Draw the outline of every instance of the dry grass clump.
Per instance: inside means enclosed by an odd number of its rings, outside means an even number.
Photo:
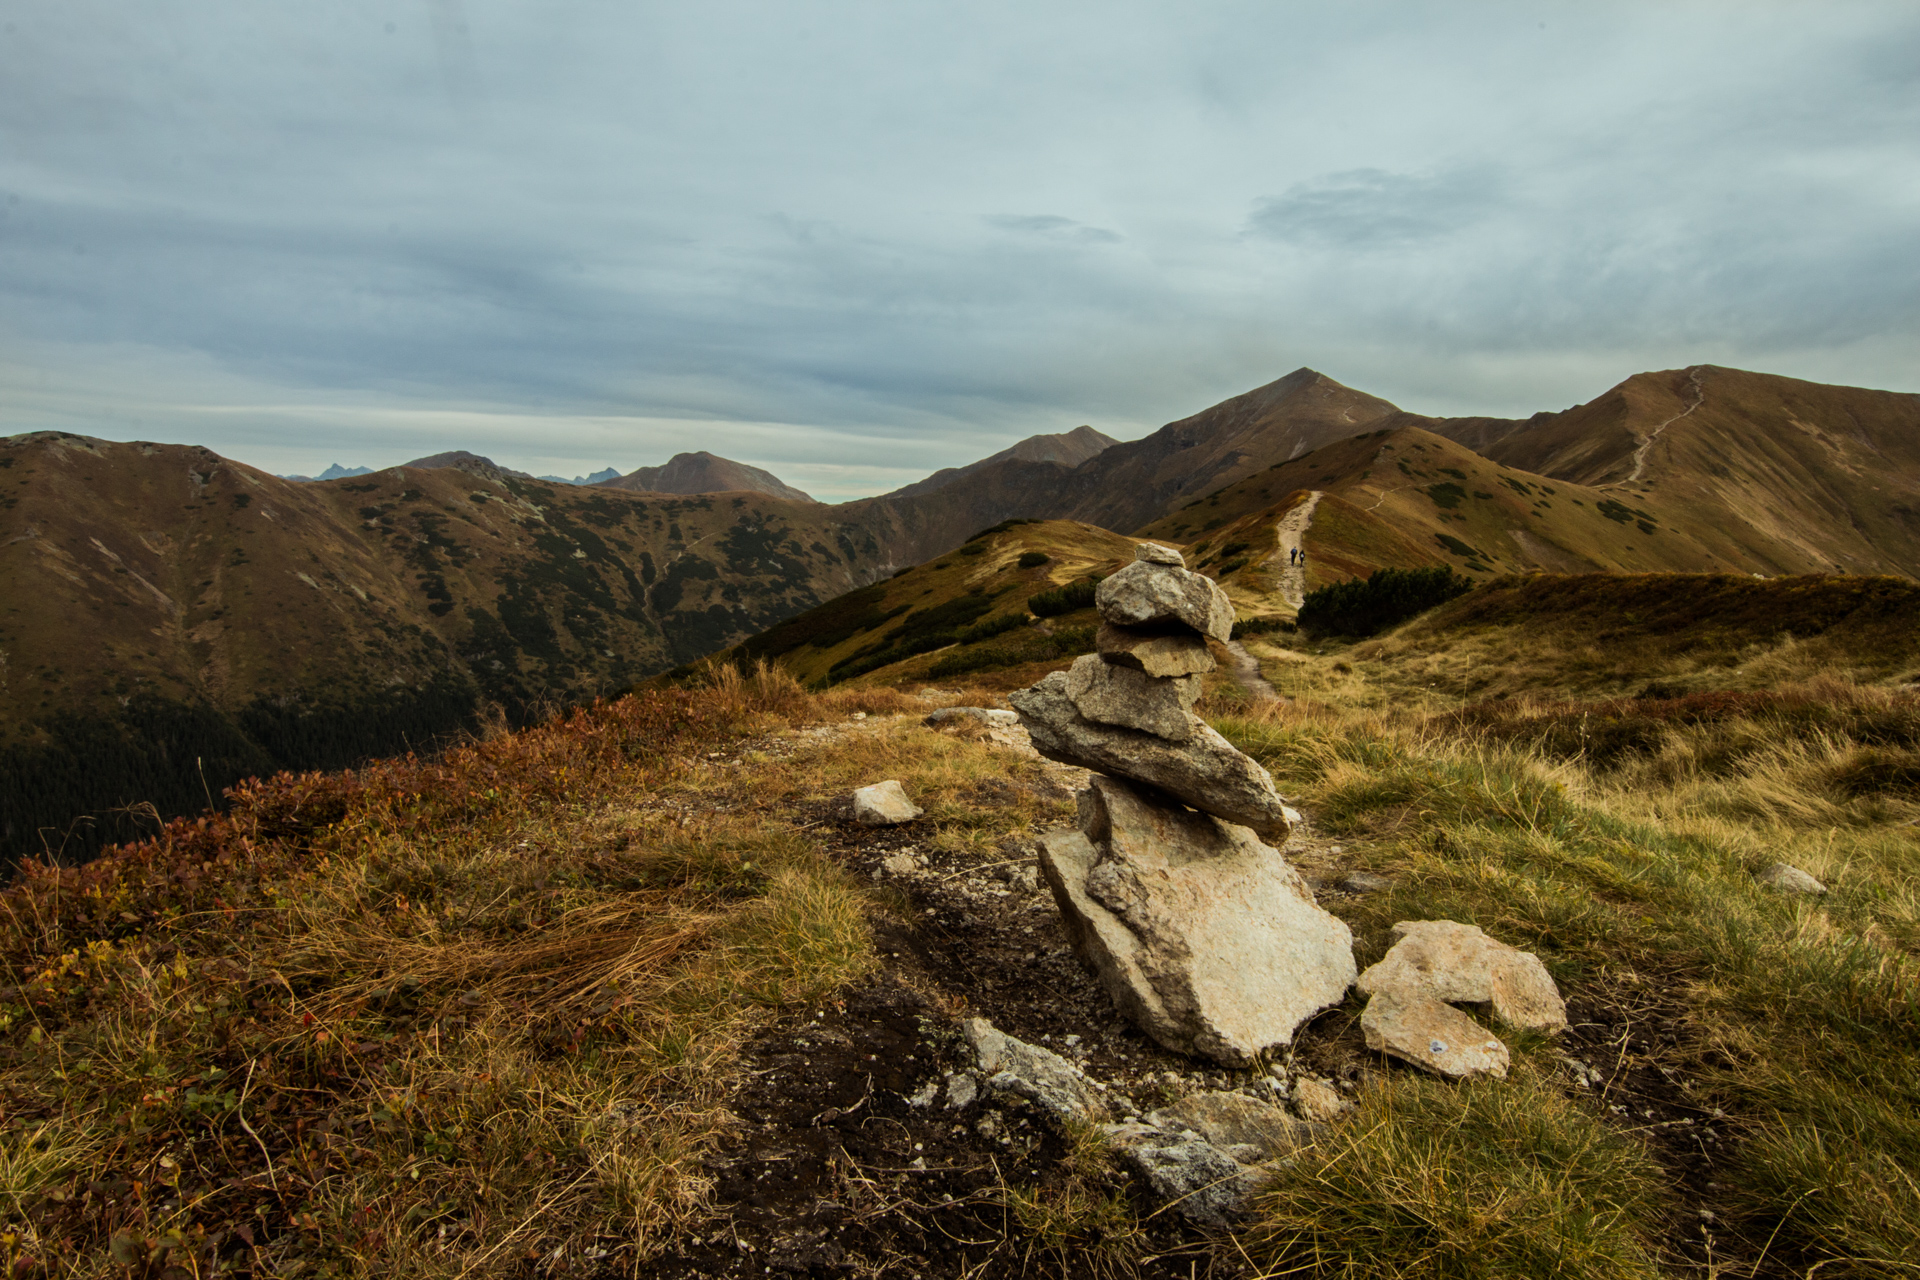
[[[161,838],[74,869],[32,865],[0,899],[0,1266],[14,1276],[127,1276],[128,1270],[461,1277],[539,1267],[543,1275],[589,1274],[634,1264],[700,1208],[709,1182],[699,1159],[727,1122],[718,1104],[726,1063],[763,1008],[823,998],[873,965],[863,894],[791,827],[740,817],[695,818],[632,804],[696,779],[704,751],[775,720],[840,714],[764,673],[731,684],[631,698],[425,760],[388,761],[354,773],[279,778],[234,789],[229,813],[172,824]]]
[[[1359,1110],[1338,1132],[1279,1169],[1258,1202],[1259,1225],[1246,1244],[1266,1274],[1388,1279],[1528,1276],[1582,1278],[1655,1277],[1666,1275],[1643,1236],[1646,1223],[1658,1215],[1663,1186],[1659,1171],[1638,1144],[1611,1131],[1594,1114],[1563,1097],[1543,1072],[1525,1061],[1509,1080],[1453,1084],[1404,1074],[1382,1078],[1359,1095]]]
[[[1740,1219],[1728,1225],[1751,1241],[1829,1264],[1823,1273],[1889,1277],[1906,1273],[1908,1248],[1920,1229],[1920,1045],[1920,918],[1915,913],[1920,834],[1899,809],[1861,809],[1833,780],[1868,748],[1852,736],[1909,713],[1906,696],[1829,685],[1783,698],[1751,699],[1711,718],[1660,718],[1657,755],[1625,755],[1611,767],[1548,753],[1539,743],[1456,729],[1431,721],[1278,706],[1219,727],[1303,796],[1325,831],[1368,842],[1395,887],[1346,909],[1363,953],[1376,955],[1395,919],[1462,919],[1539,953],[1566,989],[1605,1002],[1621,982],[1653,982],[1684,1004],[1693,1101],[1737,1116],[1745,1136],[1725,1166]],[[1315,1228],[1310,1198],[1294,1198],[1282,1218],[1321,1266],[1348,1266],[1352,1274],[1411,1275],[1398,1248],[1364,1264],[1337,1242],[1365,1239],[1327,1207]],[[1833,892],[1814,902],[1762,888],[1752,872],[1781,858],[1825,876]],[[1704,757],[1728,740],[1754,744],[1738,768],[1673,768],[1684,751]],[[1650,1240],[1662,1230],[1657,1216],[1624,1206],[1619,1226]],[[1396,1126],[1397,1108],[1427,1104],[1398,1094],[1375,1114]],[[1540,1230],[1577,1236],[1575,1223]]]

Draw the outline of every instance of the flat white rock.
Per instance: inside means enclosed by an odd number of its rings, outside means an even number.
[[[854,820],[867,826],[883,826],[898,825],[922,816],[923,810],[911,802],[899,780],[889,780],[856,789],[852,794]]]
[[[1309,887],[1289,863],[1248,829],[1199,813],[1112,777],[1095,776],[1082,796],[1082,831],[1043,835],[1041,865],[1076,951],[1092,967],[1121,1011],[1164,1046],[1237,1066],[1251,1063],[1261,1051],[1290,1043],[1300,1024],[1341,1000],[1356,974],[1349,928],[1316,905]]]

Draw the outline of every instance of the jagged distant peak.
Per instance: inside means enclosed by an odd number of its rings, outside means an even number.
[[[304,483],[354,477],[371,474],[373,469],[365,466],[345,467],[335,462],[317,476],[295,475],[284,475],[277,478]]]
[[[621,473],[614,467],[610,466],[585,476],[577,476],[571,479],[555,475],[542,475],[537,478],[543,481],[579,486],[597,485],[618,478]]]

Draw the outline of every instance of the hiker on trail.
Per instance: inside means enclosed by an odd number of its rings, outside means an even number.
[[[1303,566],[1306,562],[1306,555],[1304,547],[1298,549],[1298,558],[1297,563]]]
[[[1290,565],[1295,564],[1298,553],[1298,548],[1290,548],[1289,553],[1289,561]]]

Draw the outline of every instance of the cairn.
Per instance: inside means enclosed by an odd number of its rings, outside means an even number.
[[[1181,554],[1161,545],[1139,544],[1134,562],[1099,584],[1097,651],[1010,697],[1037,750],[1047,758],[1093,771],[1090,787],[1079,794],[1079,829],[1043,835],[1040,864],[1065,920],[1071,943],[1128,1017],[1166,1047],[1241,1067],[1264,1050],[1289,1043],[1300,1024],[1341,1000],[1356,974],[1348,926],[1318,907],[1308,884],[1274,847],[1285,842],[1297,817],[1282,803],[1269,773],[1191,712],[1203,674],[1216,666],[1206,641],[1230,639],[1235,609],[1213,580],[1185,568]]]

